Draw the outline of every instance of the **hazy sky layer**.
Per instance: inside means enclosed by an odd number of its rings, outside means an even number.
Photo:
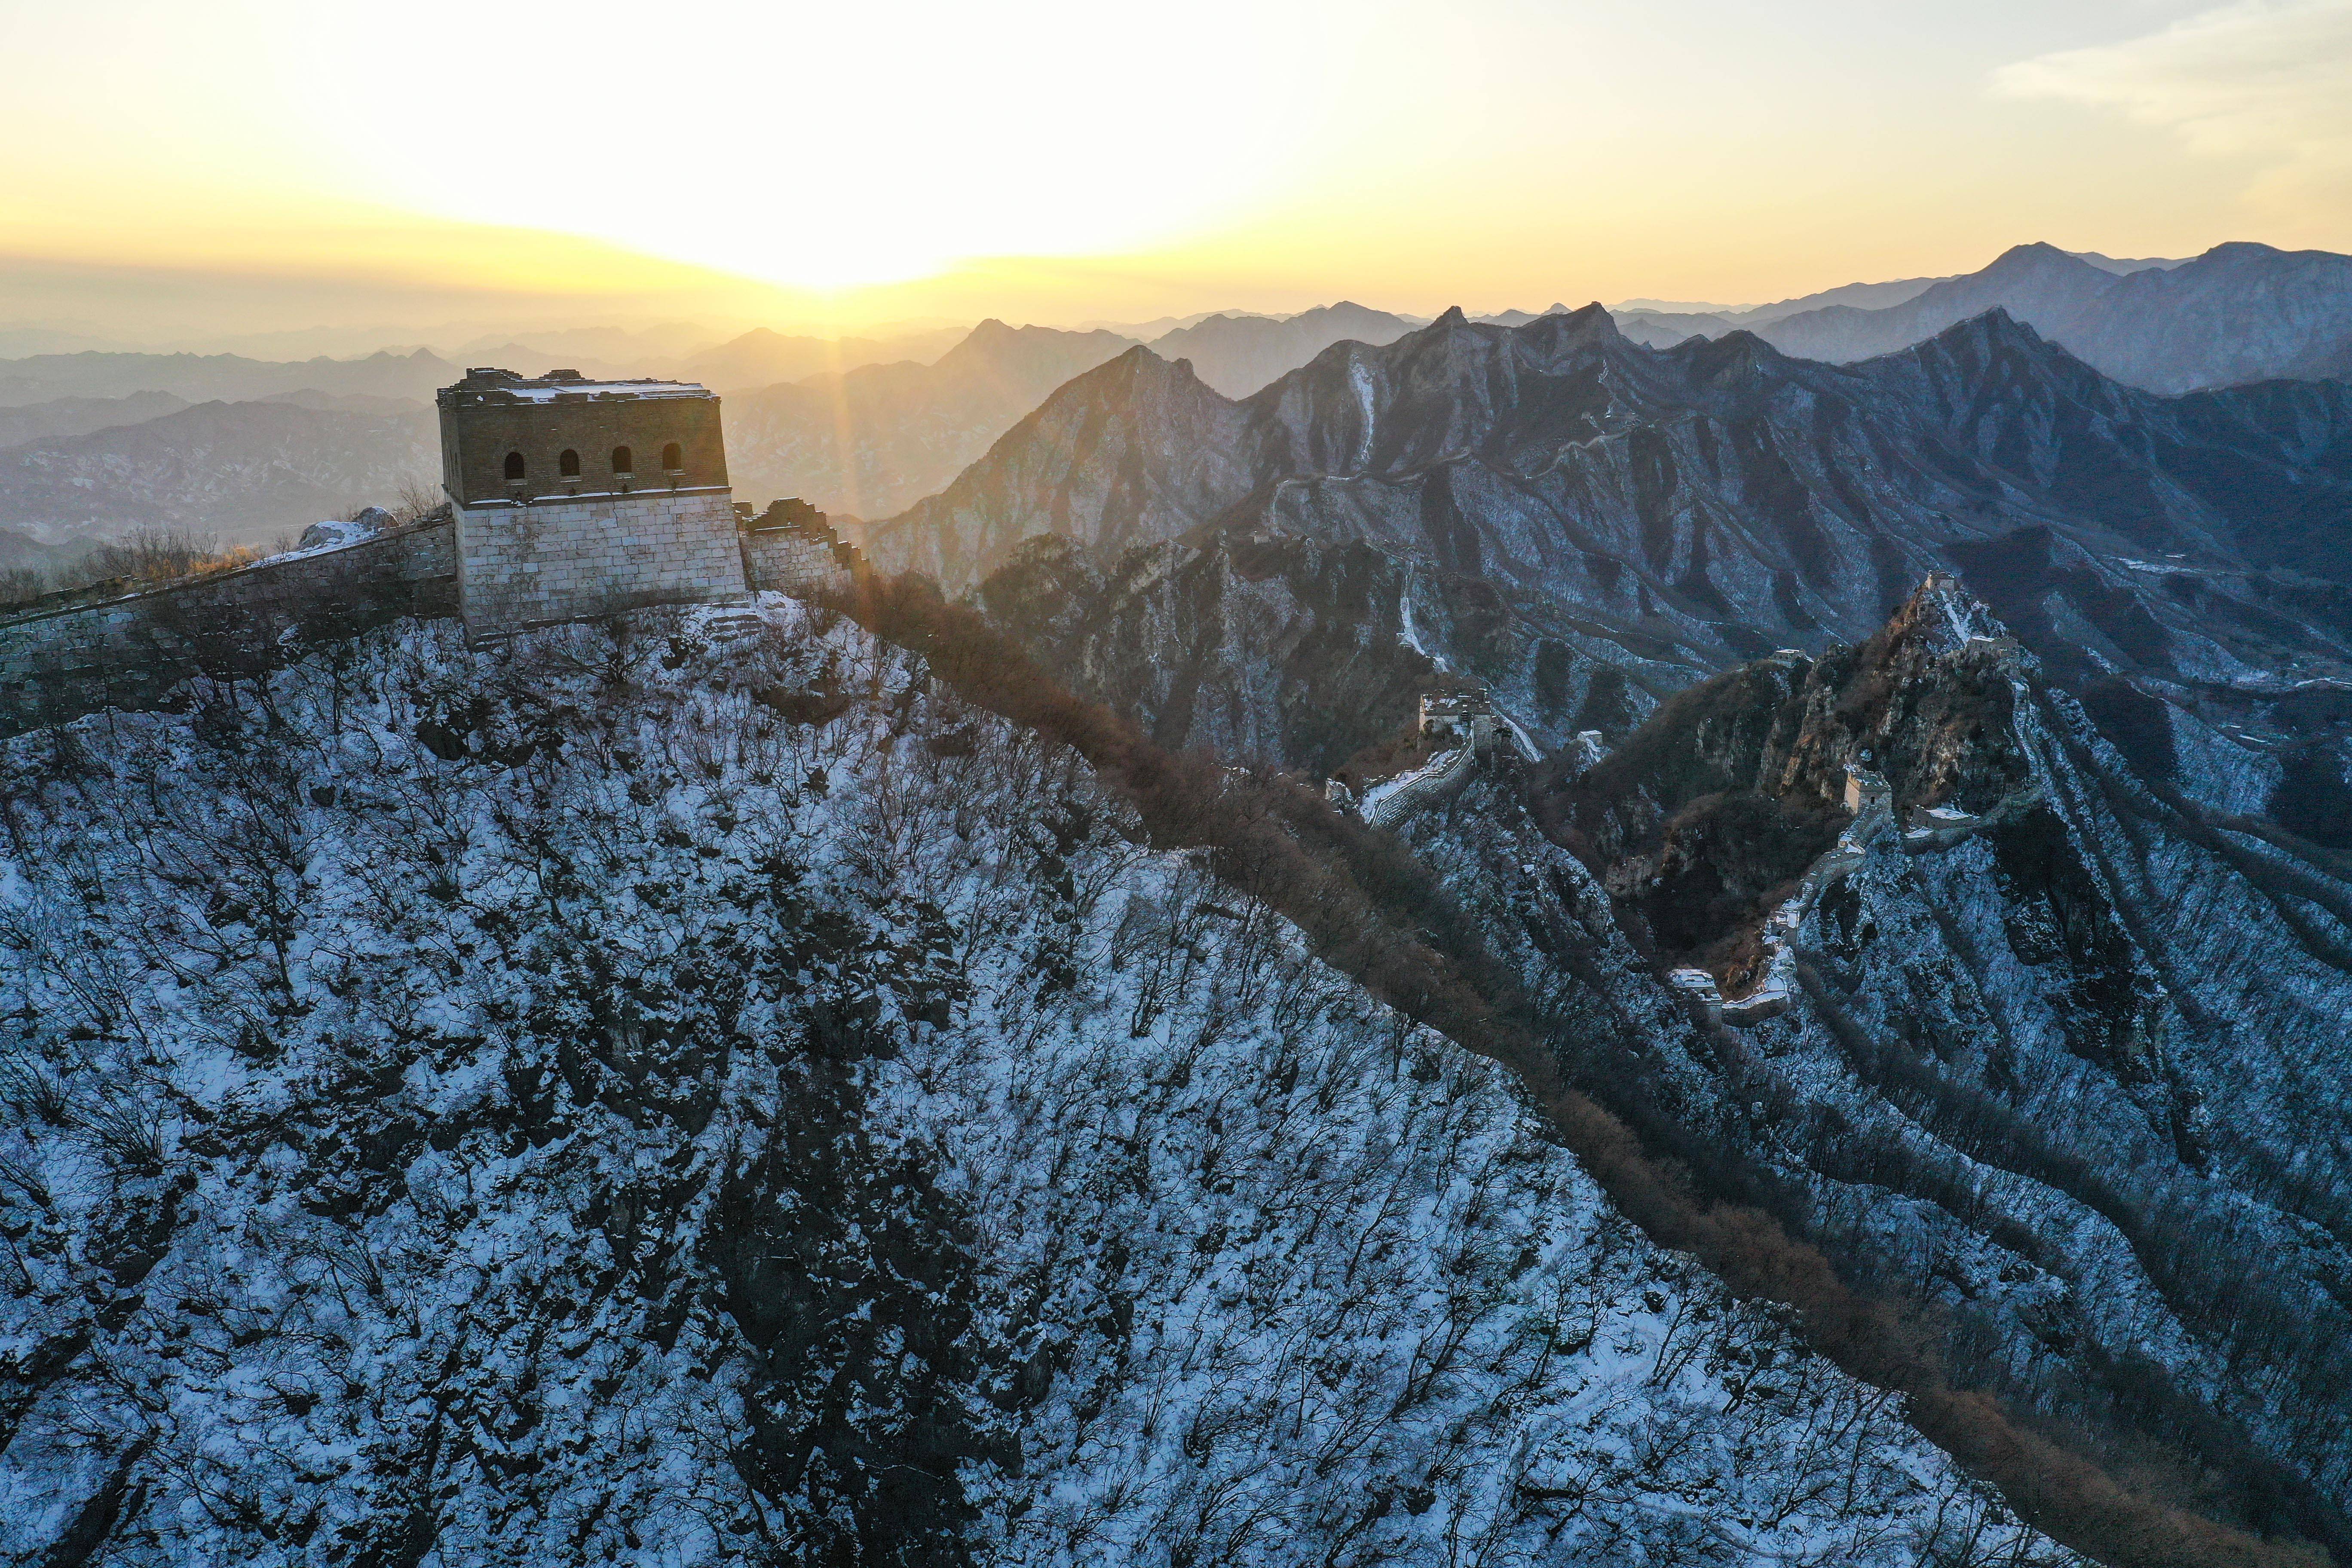
[[[2025,238],[2127,256],[2190,254],[2230,237],[2352,250],[2352,0],[2287,0],[2213,7],[2147,0],[1980,0],[1945,5],[1854,0],[1197,0],[1168,8],[1025,0],[993,5],[437,0],[364,6],[301,0],[0,0],[0,123],[12,176],[0,189],[0,321],[79,316],[92,321],[430,320],[527,311],[680,312],[817,323],[990,313],[1056,321],[1223,307],[1292,309],[1340,296],[1418,312],[1643,296],[1740,302],[1775,299],[1845,281],[1966,270]]]

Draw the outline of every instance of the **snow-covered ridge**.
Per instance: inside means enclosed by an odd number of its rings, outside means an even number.
[[[846,1534],[884,1561],[940,1561],[957,1534],[987,1563],[1548,1561],[1914,1564],[1969,1543],[2009,1563],[2064,1562],[1901,1425],[1893,1401],[1808,1355],[1782,1323],[1641,1239],[1528,1120],[1499,1069],[1400,1018],[1304,952],[1288,926],[1174,855],[1145,853],[1078,761],[946,698],[910,658],[772,598],[765,637],[719,658],[679,616],[625,643],[573,627],[468,654],[446,626],[404,626],[175,714],[122,715],[0,745],[12,834],[1,846],[1,1228],[16,1268],[0,1297],[0,1346],[25,1393],[0,1458],[0,1545],[34,1560],[86,1519],[119,1563],[382,1561],[686,1563],[814,1555]]]

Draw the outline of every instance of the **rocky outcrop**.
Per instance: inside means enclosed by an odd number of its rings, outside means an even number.
[[[1557,761],[1538,774],[1530,798],[1548,833],[1576,854],[1616,900],[1633,939],[1667,963],[1693,962],[1713,970],[1726,997],[1740,996],[1763,982],[1765,926],[1856,820],[1858,777],[1894,780],[1887,819],[1936,809],[1980,818],[2008,812],[2031,785],[2025,753],[2014,736],[2014,680],[2024,668],[2020,649],[1948,579],[1937,578],[1916,595],[1870,643],[1834,647],[1816,659],[1788,650],[1715,679],[1675,697],[1614,752],[1589,768]]]
[[[1655,1127],[1681,1126],[1702,1161],[1753,1162],[1746,1193],[1799,1214],[1847,1268],[1908,1293],[1941,1329],[1950,1363],[1980,1385],[2127,1444],[2137,1432],[2186,1448],[2240,1518],[2352,1549],[2343,1510],[2352,1458],[2338,1419],[2352,1366],[2352,1155],[2342,1141],[2352,994],[2352,863],[2259,814],[2278,764],[2162,703],[2168,766],[2155,773],[2145,728],[2125,747],[1966,597],[1935,584],[1866,645],[1770,658],[1693,689],[1580,775],[1534,779],[1527,813],[1491,782],[1404,828],[1558,1016],[1556,1039],[1581,1079]],[[1677,1024],[1652,1000],[1672,966],[1692,963],[1682,988],[1759,995],[1776,947],[1793,982],[1785,1004],[1727,1034],[1702,1011]],[[1891,795],[1879,829],[1851,834],[1837,773],[1865,754]],[[1813,876],[1843,834],[1833,879]]]

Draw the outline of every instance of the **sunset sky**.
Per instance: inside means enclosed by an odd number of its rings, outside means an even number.
[[[266,0],[0,0],[0,133],[12,152],[0,199],[0,323],[68,322],[130,336],[349,323],[677,317],[807,328],[993,314],[1054,323],[1224,308],[1289,310],[1341,297],[1419,313],[1627,298],[1760,302],[1851,280],[1968,270],[2027,238],[2123,256],[2192,254],[2226,238],[2352,250],[2352,0],[2200,6],[2152,0],[1980,0],[1943,5],[1834,0],[1200,0],[1172,7],[1010,0],[1003,5],[422,0],[392,6]]]

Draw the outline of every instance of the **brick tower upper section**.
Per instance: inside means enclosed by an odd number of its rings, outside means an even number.
[[[645,605],[739,600],[746,591],[721,433],[719,399],[698,384],[655,381],[591,382],[568,370],[530,379],[504,370],[475,369],[438,395],[445,487],[455,506],[461,605],[470,637],[498,636],[531,626],[614,614]]]
[[[438,392],[445,488],[457,505],[471,508],[589,495],[724,489],[729,486],[718,398],[699,384],[656,381],[593,382],[564,369],[533,379],[499,369],[470,369],[463,380]]]

